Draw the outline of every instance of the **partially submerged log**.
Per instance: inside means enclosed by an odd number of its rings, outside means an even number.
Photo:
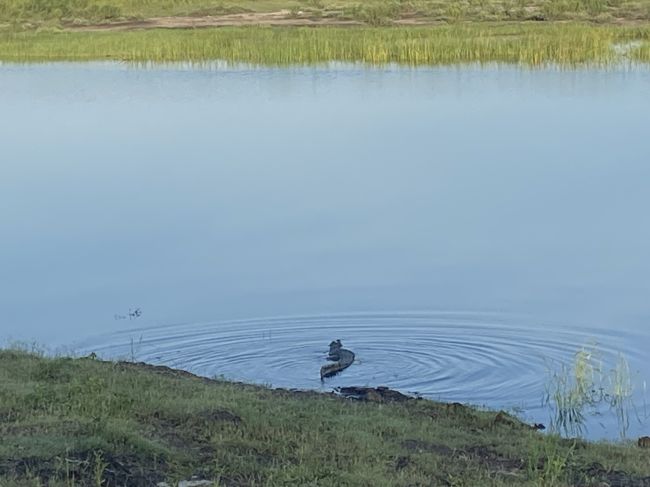
[[[333,362],[333,363],[322,366],[320,372],[321,380],[335,375],[347,368],[354,362],[355,355],[352,351],[342,348],[341,340],[337,340],[330,343],[330,349],[327,359]]]

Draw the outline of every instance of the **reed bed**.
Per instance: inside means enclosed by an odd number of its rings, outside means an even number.
[[[641,45],[636,49],[632,51],[630,57],[634,60],[638,62],[645,63],[650,63],[650,42],[646,42]]]
[[[600,416],[608,410],[615,415],[621,439],[625,439],[630,425],[631,414],[637,409],[633,401],[634,386],[628,362],[623,355],[619,356],[614,366],[608,369],[604,366],[602,353],[594,346],[584,348],[575,353],[573,364],[562,364],[554,370],[550,370],[544,402],[551,410],[551,429],[567,436],[581,436],[585,433],[587,415]],[[640,414],[636,414],[637,419],[642,422]]]
[[[0,34],[0,60],[18,62],[108,60],[138,62],[205,62],[219,60],[235,63],[248,63],[262,65],[308,65],[335,61],[366,63],[376,65],[391,63],[406,65],[446,65],[466,63],[510,63],[534,66],[551,64],[566,65],[605,65],[620,62],[622,57],[614,46],[635,42],[639,45],[624,56],[640,62],[650,61],[650,27],[599,26],[580,24],[556,24],[544,25],[520,24],[462,24],[431,27],[311,28],[243,27],[191,30],[161,30],[114,32],[6,32]]]

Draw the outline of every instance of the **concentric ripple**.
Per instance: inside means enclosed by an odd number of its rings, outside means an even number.
[[[464,402],[500,408],[522,408],[532,417],[542,420],[541,403],[549,369],[555,362],[568,362],[581,347],[595,343],[603,354],[613,354],[633,342],[632,337],[616,336],[600,330],[567,330],[524,320],[520,317],[480,313],[395,313],[284,317],[168,326],[127,331],[103,337],[84,344],[83,351],[95,351],[102,357],[132,359],[184,369],[203,376],[222,376],[229,379],[290,388],[328,389],[345,385],[383,385],[435,399]],[[318,369],[324,363],[328,342],[338,338],[357,355],[356,363],[341,375],[321,383]],[[631,363],[640,360],[640,355],[626,350]]]

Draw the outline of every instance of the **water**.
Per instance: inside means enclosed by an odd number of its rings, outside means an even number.
[[[386,385],[438,399],[520,410],[526,419],[547,422],[549,412],[540,406],[548,369],[590,343],[598,343],[608,367],[621,351],[631,364],[638,415],[645,416],[643,381],[649,379],[650,227],[647,223],[650,140],[647,136],[647,115],[650,108],[650,70],[625,67],[607,70],[528,70],[500,67],[412,69],[343,66],[285,69],[171,66],[145,69],[110,64],[0,65],[0,327],[0,340],[36,341],[47,346],[166,364],[204,374],[287,387],[328,389],[341,385]],[[323,385],[317,376],[330,340],[339,338],[357,353],[358,363]],[[600,416],[588,427],[591,438],[618,436],[614,419]],[[648,426],[634,421],[629,434],[647,434]],[[139,307],[141,317],[128,317]]]

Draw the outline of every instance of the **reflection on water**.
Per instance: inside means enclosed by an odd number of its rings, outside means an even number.
[[[592,339],[628,355],[636,378],[650,377],[648,365],[641,360],[647,347],[650,227],[644,224],[650,203],[647,126],[650,74],[646,68],[598,71],[524,70],[509,68],[366,69],[354,67],[283,69],[175,68],[137,69],[115,64],[0,66],[0,139],[2,176],[0,180],[0,306],[3,324],[0,339],[31,339],[50,344],[89,343],[111,355],[124,353],[123,344],[141,336],[145,358],[202,372],[293,387],[321,387],[305,360],[317,367],[328,342],[336,337],[359,352],[360,363],[331,383],[386,384],[446,399],[535,409],[543,392],[543,356],[565,358]],[[250,320],[262,316],[305,316],[313,318]],[[166,328],[170,323],[212,323]],[[105,343],[86,338],[108,333]]]

